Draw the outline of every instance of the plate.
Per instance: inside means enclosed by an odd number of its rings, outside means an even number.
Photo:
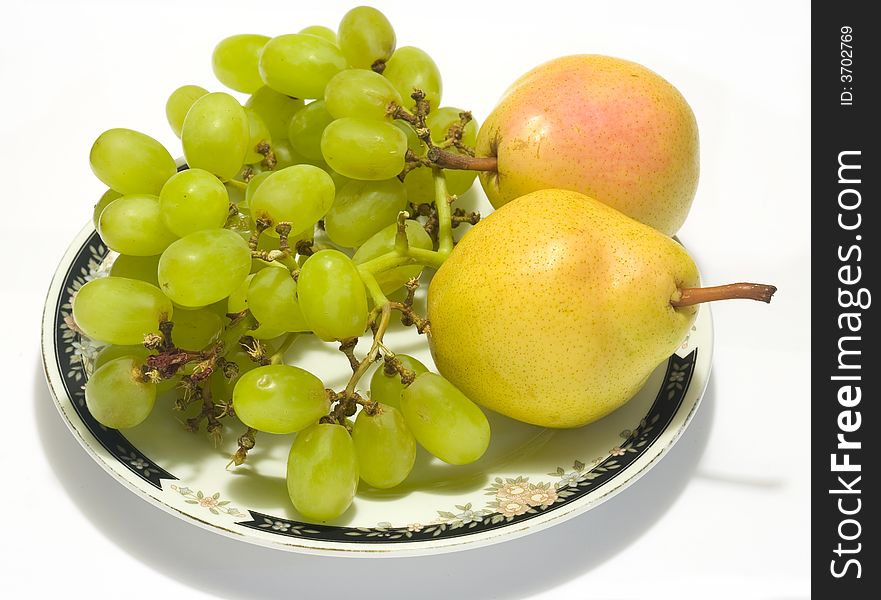
[[[655,370],[637,396],[606,418],[577,430],[545,430],[490,413],[493,440],[485,456],[472,465],[448,466],[420,450],[414,471],[402,487],[388,492],[361,488],[352,506],[341,518],[321,525],[302,521],[288,500],[284,479],[286,458],[293,436],[260,435],[244,466],[226,469],[240,432],[226,426],[223,441],[215,448],[204,433],[187,433],[181,425],[182,416],[171,409],[172,400],[159,400],[147,422],[124,433],[100,426],[85,408],[83,386],[91,372],[99,345],[78,333],[72,326],[70,298],[87,280],[105,275],[114,257],[90,224],[73,241],[54,276],[44,310],[42,340],[44,365],[49,385],[60,413],[81,445],[112,477],[144,499],[183,520],[235,539],[281,549],[328,555],[420,555],[460,550],[504,541],[563,523],[611,498],[651,468],[678,439],[696,412],[709,377],[712,349],[711,312],[703,305],[687,338],[672,356]],[[348,361],[335,347],[305,335],[296,341],[286,359],[317,374],[329,388],[341,389],[348,378]],[[410,328],[392,328],[385,339],[388,346],[433,366],[425,342]],[[370,346],[367,338],[358,345],[361,351]]]

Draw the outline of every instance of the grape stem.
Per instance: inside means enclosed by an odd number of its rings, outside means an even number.
[[[429,149],[426,157],[431,164],[436,168],[441,168],[459,170],[468,170],[488,172],[498,172],[498,159],[494,156],[472,156],[454,153],[436,146]]]
[[[449,195],[446,184],[446,178],[441,168],[433,167],[433,173],[435,192],[435,202],[439,224],[438,237],[438,248],[437,253],[441,255],[445,261],[451,252],[453,247],[451,213],[451,204],[455,198]]]
[[[370,350],[367,355],[359,364],[349,381],[344,392],[344,397],[349,398],[353,397],[357,383],[363,376],[374,361],[378,358],[383,337],[389,325],[391,310],[390,302],[386,301],[382,306],[380,318],[376,333]]]

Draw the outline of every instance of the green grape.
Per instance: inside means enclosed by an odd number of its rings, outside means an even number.
[[[142,363],[135,357],[125,356],[108,362],[94,372],[85,385],[85,396],[87,408],[93,417],[104,426],[116,429],[132,428],[144,421],[153,409],[157,393],[156,384],[140,381],[140,367]]]
[[[80,329],[90,338],[112,344],[121,345],[143,344],[145,335],[159,333],[159,322],[172,318],[173,314],[172,304],[158,288],[142,281],[113,276],[89,281],[78,290],[73,301],[73,318]]]
[[[408,207],[406,191],[403,184],[396,178],[380,181],[351,181],[337,191],[333,204],[324,219],[326,232],[331,241],[343,247],[358,247],[377,232],[396,220],[398,213]]]
[[[442,142],[446,137],[451,127],[455,124],[459,124],[461,120],[460,116],[465,110],[453,107],[442,107],[431,112],[426,119],[426,126],[430,129],[432,140],[436,143]],[[477,121],[472,118],[465,126],[463,130],[462,141],[465,145],[472,148],[475,146],[479,127]]]
[[[111,361],[118,358],[129,356],[136,358],[139,362],[143,362],[153,353],[142,345],[109,345],[102,348],[96,356],[93,367],[96,370]]]
[[[270,135],[275,144],[287,139],[289,123],[294,115],[305,106],[302,99],[294,98],[276,91],[267,86],[263,86],[251,95],[244,106],[255,111],[261,118],[269,129]]]
[[[424,142],[420,139],[411,125],[405,121],[401,120],[394,120],[393,124],[403,131],[407,137],[408,149],[414,152],[416,155],[421,157],[426,155],[427,151],[427,147]]]
[[[199,351],[216,342],[220,337],[224,328],[224,321],[217,313],[206,307],[201,309],[193,310],[179,310],[175,312],[172,321],[174,325],[172,331],[172,340],[175,346],[186,350]]]
[[[394,250],[397,231],[397,224],[391,224],[378,232],[365,242],[361,246],[355,253],[352,259],[356,265],[364,264]],[[374,275],[377,282],[385,294],[390,294],[404,286],[411,279],[419,277],[423,269],[422,265],[406,265],[380,272]],[[409,246],[429,250],[433,249],[433,242],[424,228],[417,220],[406,220],[405,229]]]
[[[381,72],[381,67],[392,55],[395,49],[396,41],[395,33],[387,18],[377,9],[365,5],[354,8],[344,15],[338,29],[339,46],[349,63],[356,68],[369,69],[376,65]]]
[[[308,159],[324,160],[321,150],[321,138],[325,128],[334,120],[328,111],[324,100],[315,100],[292,116],[287,133],[292,149]]]
[[[178,237],[165,226],[162,218],[159,197],[145,194],[134,194],[120,197],[112,202],[103,210],[99,219],[98,230],[104,243],[111,249],[120,253],[135,256],[152,256],[162,252]]]
[[[250,213],[250,207],[254,192],[274,171],[263,171],[254,176],[248,183],[246,187],[244,201],[244,207],[247,207]],[[243,208],[240,204],[240,210]]]
[[[258,218],[268,219],[274,224],[285,222],[290,223],[292,232],[299,232],[311,227],[326,214],[333,202],[335,189],[331,177],[323,170],[315,166],[302,164],[285,168],[275,172],[264,180],[254,192],[249,202],[251,217],[254,224]],[[274,237],[278,237],[273,228],[266,232]]]
[[[403,170],[407,145],[407,138],[403,131],[388,122],[374,120],[350,118],[342,118],[334,121],[325,128],[321,141],[322,154],[329,166],[341,174],[352,179],[371,180],[389,179],[396,176]]]
[[[182,128],[181,139],[185,158],[190,167],[203,169],[212,173],[223,179],[230,179],[238,173],[242,166],[250,138],[248,119],[242,107],[236,99],[226,93],[217,92],[207,94],[196,101],[187,114]]]
[[[286,139],[279,142],[273,142],[272,149],[276,160],[276,164],[273,170],[280,170],[297,164],[301,164],[305,162],[303,158],[294,151],[289,140]]]
[[[180,138],[183,125],[186,115],[196,100],[209,93],[209,91],[199,86],[193,85],[185,85],[175,90],[169,97],[166,104],[166,115],[169,123],[175,135]]]
[[[297,367],[279,364],[263,366],[249,371],[240,377],[234,388],[233,397],[233,405],[237,417],[247,426],[263,432],[279,434],[286,434],[296,432],[316,423],[320,418],[328,413],[330,406],[322,381],[311,373]]]
[[[433,455],[450,464],[467,464],[475,461],[483,455],[490,441],[490,427],[485,415],[480,408],[465,396],[451,383],[439,375],[430,372],[419,375],[414,382],[404,389],[401,399],[401,408],[405,421],[419,443]]]
[[[101,134],[94,143],[90,152],[90,165],[95,175],[110,188],[122,194],[158,194],[162,186],[176,171],[175,161],[166,149],[156,140],[142,133],[128,129],[117,128],[108,130]]]
[[[229,214],[229,195],[224,185],[211,173],[202,169],[191,168],[179,172],[167,181],[160,193],[161,218],[166,227],[180,238],[197,230],[221,228],[226,222]]]
[[[408,198],[413,202],[435,202],[435,189],[432,170],[424,168],[417,168],[409,172],[405,178],[404,183],[408,193]],[[430,113],[426,120],[426,126],[430,129],[432,141],[439,144],[444,141],[451,126],[460,122],[461,109],[450,107],[444,107]],[[476,178],[476,171],[446,169],[444,170],[448,192],[453,195],[461,195],[468,191]],[[478,123],[473,119],[468,122],[463,131],[462,142],[467,146],[473,148],[476,142]],[[451,146],[446,151],[457,154],[464,154],[461,150]],[[411,147],[421,157],[426,151],[418,152]]]
[[[388,118],[390,105],[400,106],[402,102],[401,96],[390,82],[382,76],[372,71],[360,69],[348,69],[337,74],[329,81],[325,90],[326,110],[335,118],[352,117],[383,120]]]
[[[347,255],[335,250],[321,250],[308,258],[301,268],[297,283],[297,292],[299,304],[306,321],[318,337],[324,341],[341,340],[362,335],[366,328],[368,313],[366,290],[355,266]]]
[[[248,292],[254,275],[250,274],[245,279],[233,292],[229,294],[227,301],[227,312],[231,314],[239,313],[249,308],[248,301]],[[248,331],[248,335],[260,340],[267,340],[275,338],[285,333],[283,329],[274,329],[263,324],[258,321],[258,328]]]
[[[282,268],[265,268],[254,275],[248,290],[248,306],[254,316],[261,325],[287,332],[303,332],[309,330],[297,300],[297,284],[291,276],[289,270]]]
[[[370,399],[395,408],[400,408],[401,395],[406,386],[402,383],[400,375],[396,372],[392,375],[387,375],[383,365],[375,370],[370,382]],[[424,364],[409,355],[397,354],[396,358],[408,369],[414,372],[416,376],[429,371]]]
[[[338,517],[348,509],[354,497],[359,481],[358,460],[351,437],[344,426],[336,424],[316,424],[298,434],[291,448],[287,465],[287,485],[289,496],[295,508],[306,518],[318,521],[324,521]]]
[[[435,201],[435,188],[432,170],[428,168],[417,168],[410,171],[405,177],[404,184],[410,201],[416,203],[430,203]],[[476,177],[476,171],[444,169],[448,194],[457,196],[462,195],[470,189]],[[457,154],[461,152],[453,147],[446,150]]]
[[[123,255],[118,256],[114,261],[110,271],[110,276],[139,280],[158,287],[158,269],[159,255],[145,256],[146,257]]]
[[[416,455],[416,440],[409,430],[400,412],[392,406],[380,404],[378,414],[370,415],[367,410],[362,410],[356,418],[352,433],[352,438],[358,459],[360,478],[373,487],[384,489],[391,488],[403,482],[409,474],[414,464]]]
[[[251,262],[251,254],[247,244],[238,234],[226,229],[213,229],[194,232],[172,243],[163,253],[159,261],[158,274],[161,290],[172,300],[184,307],[200,307],[209,305],[226,297],[238,287],[249,273]]]
[[[212,57],[212,64],[215,75],[222,84],[236,91],[249,94],[254,92],[263,85],[258,68],[258,63],[261,50],[270,39],[266,36],[254,34],[240,34],[225,38],[215,47]]]
[[[227,400],[232,399],[234,388],[239,378],[248,372],[260,366],[250,358],[246,351],[236,345],[236,347],[225,354],[224,359],[228,362],[235,363],[236,368],[235,373],[232,377],[228,378],[222,369],[216,369],[210,376],[209,383],[213,398]]]
[[[265,144],[272,148],[272,138],[268,127],[261,117],[252,109],[245,107],[245,113],[248,119],[250,136],[247,149],[244,160],[245,164],[252,164],[261,162],[266,156],[257,151],[258,146]]]
[[[421,49],[410,46],[406,46],[397,49],[391,58],[387,62],[383,74],[395,87],[405,101],[404,107],[409,108],[415,107],[415,103],[411,98],[411,94],[417,89],[423,91],[431,109],[435,109],[439,106],[442,94],[442,82],[440,72],[437,66],[430,56]]]
[[[106,206],[116,199],[123,195],[109,188],[101,197],[93,210],[93,223],[96,230],[98,228],[100,216]]]
[[[313,35],[324,39],[332,44],[337,45],[338,42],[336,32],[326,27],[314,25],[304,28],[298,33],[303,34]]]
[[[337,73],[347,67],[347,62],[339,48],[325,39],[313,35],[301,34],[289,34],[273,38],[266,44],[260,57],[259,66],[261,76],[266,85],[280,93],[297,98],[314,99],[323,97],[326,84]]]

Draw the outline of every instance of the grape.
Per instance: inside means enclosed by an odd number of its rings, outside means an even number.
[[[407,174],[404,181],[409,200],[415,203],[430,203],[435,201],[435,191],[433,174],[431,168],[415,168]],[[448,194],[460,196],[469,190],[476,176],[476,171],[444,169]],[[447,151],[458,154],[462,153],[457,149],[448,147]]]
[[[344,426],[336,424],[316,424],[298,434],[291,448],[287,465],[287,487],[290,498],[295,508],[306,518],[319,521],[323,521],[339,517],[350,506],[358,485],[359,477],[358,461],[351,437]]]
[[[247,244],[238,234],[226,229],[214,229],[194,232],[172,243],[162,255],[159,262],[158,273],[161,289],[172,300],[184,307],[203,307],[225,298],[239,286],[248,274],[251,266],[251,254]]]
[[[123,195],[109,188],[101,197],[93,210],[93,223],[96,230],[98,229],[100,215],[109,203]]]
[[[366,263],[373,259],[393,251],[395,247],[395,239],[397,231],[397,224],[391,224],[378,232],[360,246],[352,258],[353,262],[357,265]],[[373,275],[384,293],[389,294],[403,287],[406,282],[420,275],[423,269],[422,265],[405,265],[377,273]],[[417,220],[406,220],[405,229],[409,245],[413,247],[429,250],[433,249],[433,242],[424,228]]]
[[[266,36],[254,34],[241,34],[225,38],[215,47],[212,57],[212,64],[215,75],[221,83],[230,88],[239,92],[249,94],[254,92],[263,85],[258,68],[258,63],[261,50],[270,38]]]
[[[225,186],[210,172],[196,168],[191,168],[178,173],[168,180],[160,192],[161,217],[165,226],[175,234],[181,237],[198,230],[220,228],[225,224],[229,214],[229,197]]]
[[[390,105],[400,106],[402,102],[401,96],[389,81],[377,73],[361,69],[348,69],[337,74],[329,81],[325,90],[325,99],[327,111],[336,118],[351,117],[374,119],[388,119]]]
[[[433,202],[435,198],[435,192],[433,175],[431,169],[417,168],[408,173],[404,181],[409,197],[413,202]],[[463,110],[452,107],[443,107],[429,114],[426,120],[426,125],[430,130],[432,139],[436,144],[444,141],[451,126],[460,122],[460,114]],[[444,170],[448,192],[453,195],[461,195],[468,191],[476,177],[476,171],[460,170]],[[464,128],[462,139],[464,145],[473,148],[476,143],[478,124],[473,118]],[[456,154],[464,154],[461,150],[451,146],[446,151]]]
[[[274,170],[278,170],[306,162],[303,157],[296,153],[291,146],[290,141],[286,139],[279,142],[273,142],[272,147],[276,162]]]
[[[414,129],[410,124],[402,120],[394,120],[392,123],[404,132],[407,138],[408,149],[414,152],[416,155],[421,157],[426,155],[427,151],[427,147],[421,139],[419,138]]]
[[[377,63],[385,63],[392,55],[395,49],[396,41],[395,33],[387,18],[381,12],[374,8],[365,6],[359,6],[345,14],[338,28],[338,35],[339,45],[349,64],[357,68],[370,69]]]
[[[247,101],[245,106],[258,114],[269,129],[271,139],[276,144],[286,139],[288,135],[288,127],[292,117],[305,106],[303,100],[279,93],[267,86],[263,86],[255,92]]]
[[[362,335],[367,325],[367,303],[366,290],[355,266],[347,255],[335,250],[321,250],[308,258],[301,268],[297,284],[297,292],[299,304],[306,321],[318,337],[324,341],[341,340]]]
[[[176,171],[175,161],[165,148],[153,138],[133,130],[117,128],[108,130],[101,134],[94,143],[90,152],[90,165],[95,175],[110,188],[122,194],[158,194],[162,186]]]
[[[408,139],[402,130],[387,122],[365,119],[343,118],[334,121],[325,128],[321,141],[322,154],[330,167],[341,174],[352,179],[373,180],[389,179],[396,176],[403,170]]]
[[[245,350],[237,346],[225,354],[224,359],[229,362],[235,363],[238,372],[231,378],[227,378],[222,369],[217,369],[211,374],[209,382],[211,391],[214,397],[220,399],[231,399],[236,384],[239,378],[248,372],[260,366],[251,359]]]
[[[217,92],[207,94],[196,101],[187,114],[182,128],[181,139],[185,158],[190,167],[205,169],[223,179],[230,179],[238,173],[243,163],[250,138],[250,131],[247,117],[242,107],[235,98],[225,93]]]
[[[196,85],[185,85],[175,90],[169,97],[166,104],[166,115],[170,126],[177,137],[180,138],[183,124],[187,113],[196,100],[209,93],[208,90]]]
[[[431,112],[426,119],[426,126],[430,129],[432,140],[437,143],[442,142],[446,137],[450,128],[455,124],[460,123],[461,119],[460,115],[465,111],[461,109],[453,107],[442,107]],[[465,126],[463,130],[462,141],[465,145],[472,148],[475,146],[478,132],[478,123],[472,118]]]
[[[401,408],[405,421],[419,443],[433,455],[450,464],[467,464],[475,461],[483,455],[490,441],[490,428],[486,417],[479,407],[466,397],[451,383],[439,375],[430,372],[421,374],[402,393]]]
[[[254,275],[248,275],[239,287],[236,288],[229,296],[227,300],[227,312],[231,314],[237,314],[248,308],[248,295],[250,284],[253,279]],[[248,335],[261,340],[266,340],[275,338],[283,334],[285,330],[269,328],[258,321],[259,326],[255,329],[249,331]]]
[[[173,314],[172,304],[157,287],[141,281],[113,276],[90,281],[83,285],[76,294],[73,301],[73,319],[81,330],[90,338],[112,344],[123,345],[143,344],[145,335],[158,333],[160,321],[170,319]]]
[[[334,120],[326,108],[325,100],[315,100],[292,116],[287,133],[292,149],[308,159],[324,160],[321,151],[321,139],[324,129]]]
[[[248,306],[254,316],[261,325],[287,332],[301,332],[309,330],[297,300],[297,284],[286,268],[268,268],[260,271],[254,275],[248,289]]]
[[[371,400],[400,409],[401,395],[406,386],[401,382],[401,377],[397,372],[392,375],[386,374],[383,365],[375,370],[370,383],[370,396]],[[396,358],[408,369],[414,372],[416,376],[429,371],[424,364],[409,355],[397,354]]]
[[[334,202],[324,219],[326,232],[331,241],[343,247],[357,247],[387,225],[395,222],[399,212],[407,208],[407,195],[403,184],[396,178],[379,181],[351,181],[337,191]]]
[[[110,276],[139,280],[158,287],[158,269],[159,255],[155,255],[143,257],[139,256],[119,255],[114,261],[110,271]]]
[[[111,361],[118,358],[129,356],[136,358],[140,362],[144,362],[152,352],[142,345],[109,345],[102,348],[95,357],[93,368],[96,370]]]
[[[325,215],[333,202],[334,194],[334,184],[329,175],[320,168],[309,165],[294,165],[273,173],[264,180],[254,192],[249,203],[252,222],[260,218],[269,219],[274,225],[285,221],[291,224],[291,233],[303,231],[312,226]],[[274,237],[278,237],[273,228],[266,232]]]
[[[264,171],[254,176],[248,183],[245,192],[244,206],[240,205],[239,208],[241,210],[247,207],[250,213],[250,207],[254,192],[273,172],[271,171]]]
[[[144,421],[151,412],[158,392],[155,384],[140,381],[140,360],[131,356],[125,356],[108,362],[94,372],[86,384],[85,389],[86,404],[91,414],[98,422],[107,427],[118,429],[134,427]]]
[[[201,351],[218,340],[224,328],[224,319],[208,308],[194,310],[179,310],[175,311],[173,319],[172,339],[176,347],[193,351]]]
[[[286,365],[266,365],[249,371],[240,377],[234,388],[233,397],[233,404],[236,415],[246,426],[268,433],[285,434],[296,432],[316,423],[320,418],[328,413],[330,406],[322,381],[310,373],[297,367]]]
[[[360,478],[373,487],[384,489],[393,487],[399,484],[409,475],[415,461],[416,453],[416,440],[409,430],[400,412],[394,407],[380,404],[378,414],[370,415],[367,410],[362,410],[356,418],[352,433],[352,438],[358,459]]]
[[[260,57],[259,66],[261,76],[266,85],[280,93],[299,98],[315,99],[323,97],[326,84],[337,73],[347,67],[346,60],[338,47],[325,39],[313,35],[299,34],[289,34],[273,38],[266,44]]]
[[[165,225],[162,218],[159,197],[146,194],[134,194],[121,197],[113,201],[103,210],[99,220],[98,230],[104,243],[114,251],[134,256],[149,256],[159,254],[177,238]]]
[[[383,74],[396,88],[405,102],[404,107],[409,108],[415,107],[415,102],[410,99],[413,92],[417,89],[423,91],[431,109],[436,109],[440,104],[442,93],[442,82],[439,69],[429,55],[419,48],[408,46],[397,49],[390,59],[386,63]]]
[[[272,147],[272,138],[268,127],[261,117],[252,109],[245,107],[245,113],[248,119],[249,129],[250,135],[247,150],[243,161],[248,164],[259,163],[266,157],[257,150],[258,146],[265,144]]]
[[[322,38],[335,45],[337,45],[337,34],[332,30],[323,26],[310,26],[301,30],[299,33],[304,34],[313,35]]]

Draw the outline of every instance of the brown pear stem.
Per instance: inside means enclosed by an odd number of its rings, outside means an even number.
[[[498,160],[495,156],[478,157],[461,154],[457,154],[438,147],[431,147],[427,154],[427,159],[435,166],[447,169],[497,172],[498,166]]]
[[[683,288],[678,291],[678,295],[671,299],[670,304],[675,308],[690,306],[706,302],[731,299],[749,299],[769,303],[777,288],[772,285],[749,283],[736,283],[719,286],[699,288]]]

